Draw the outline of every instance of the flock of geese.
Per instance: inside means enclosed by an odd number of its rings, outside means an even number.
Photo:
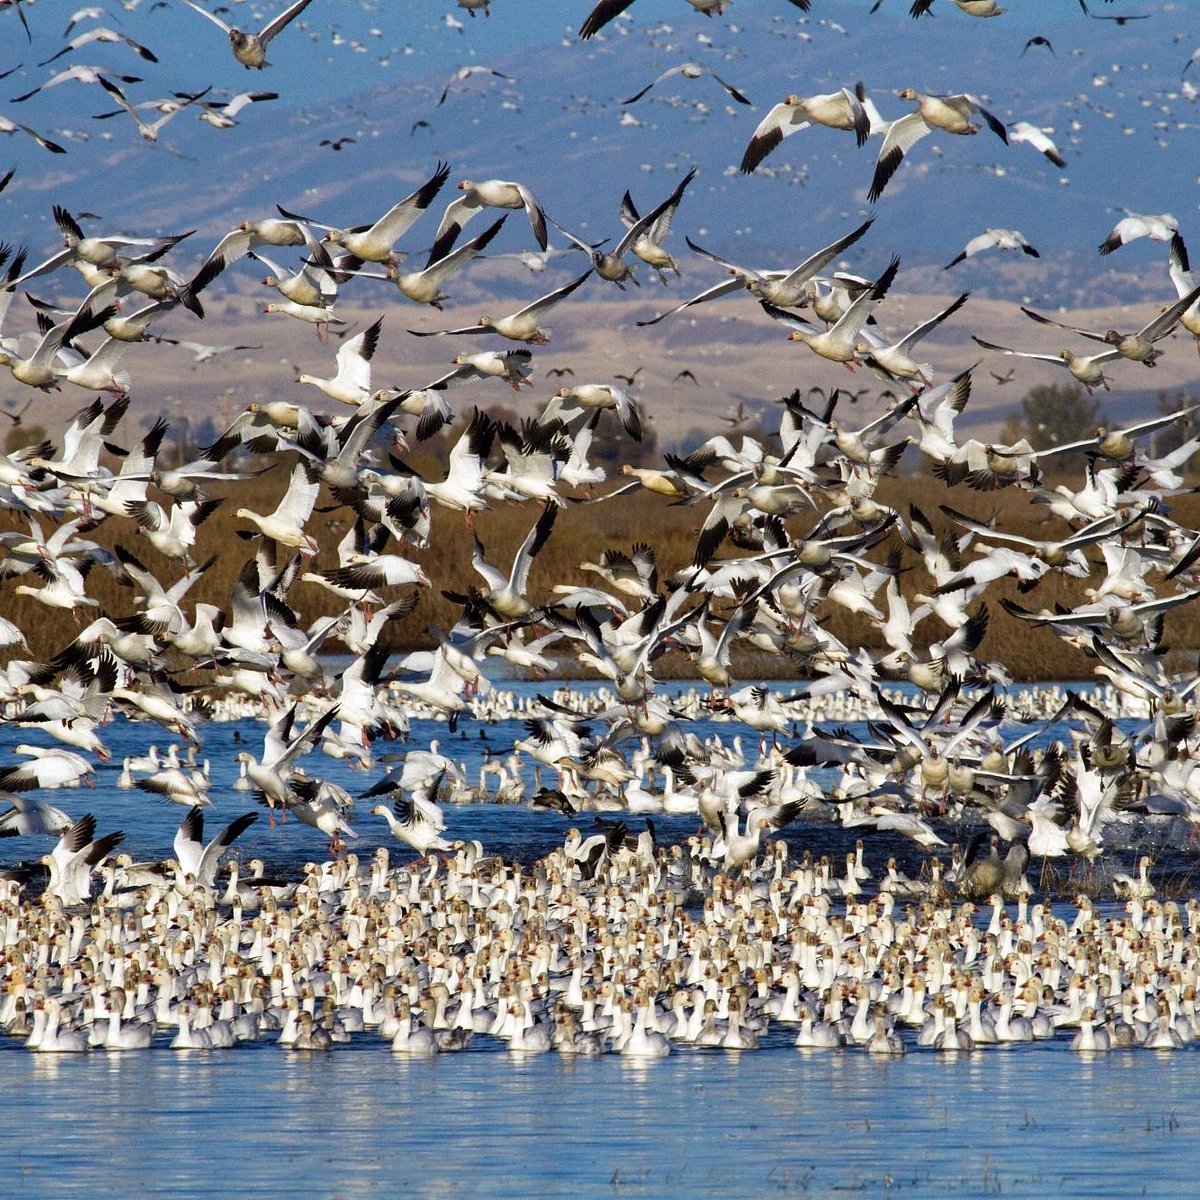
[[[558,387],[516,426],[481,407],[496,381],[531,392],[547,314],[585,286],[627,289],[647,267],[666,283],[683,272],[668,242],[696,171],[642,213],[627,191],[611,247],[564,229],[523,181],[463,179],[441,215],[424,268],[411,271],[400,243],[441,197],[452,170],[445,163],[370,225],[347,226],[285,210],[235,224],[191,272],[164,264],[186,238],[86,232],[82,216],[54,207],[63,247],[32,266],[25,246],[0,249],[0,362],[20,389],[96,391],[59,438],[0,454],[0,501],[13,518],[0,538],[0,594],[75,618],[46,662],[30,661],[21,627],[1,617],[5,837],[54,847],[6,868],[0,901],[6,924],[0,1027],[35,1051],[220,1048],[266,1037],[307,1052],[371,1033],[402,1054],[427,1056],[491,1035],[518,1053],[667,1055],[676,1044],[750,1051],[785,1027],[802,1049],[853,1045],[891,1056],[914,1044],[949,1051],[1046,1039],[1069,1028],[1076,1050],[1182,1046],[1195,1039],[1198,903],[1159,903],[1149,869],[1106,876],[1128,909],[1104,914],[1082,895],[1070,921],[1031,901],[1030,860],[1067,859],[1093,873],[1142,826],[1184,831],[1200,821],[1194,672],[1170,675],[1162,655],[1166,614],[1200,599],[1200,534],[1172,514],[1200,436],[1188,436],[1192,406],[1048,448],[965,437],[954,426],[972,396],[970,370],[942,382],[916,346],[945,322],[969,317],[968,292],[896,339],[879,332],[900,258],[872,279],[840,265],[872,226],[870,218],[793,267],[741,267],[685,239],[698,259],[719,264],[723,280],[644,323],[742,292],[809,354],[880,377],[889,401],[871,421],[849,415],[840,396],[787,395],[769,435],[717,435],[646,467],[623,462],[617,487],[592,451],[600,422],[615,423],[633,451],[645,415],[632,392],[607,379]],[[243,259],[259,260],[279,298],[262,307],[340,338],[331,375],[299,377],[338,409],[281,400],[249,404],[193,462],[168,459],[165,417],[138,431],[128,413],[136,384],[118,361],[169,310],[204,319],[203,292]],[[542,786],[526,791],[517,757],[502,769],[510,794],[577,820],[558,850],[526,866],[454,837],[442,800],[482,799],[438,746],[379,755],[417,716],[444,719],[452,732],[496,703],[489,667],[503,658],[509,670],[552,674],[567,659],[606,681],[605,703],[541,696],[515,749],[537,764]],[[379,387],[371,369],[388,313],[354,333],[337,306],[360,278],[394,283],[404,301],[442,310],[448,280],[482,254],[512,213],[542,253],[556,227],[582,257],[578,273],[522,309],[413,335],[489,338],[422,389]],[[1200,339],[1200,287],[1174,216],[1128,215],[1100,243],[1103,255],[1144,237],[1168,245],[1162,307],[1133,333],[1065,328],[1107,348],[1091,355],[983,348],[1057,363],[1090,391]],[[263,720],[262,745],[237,752],[240,780],[275,820],[294,818],[328,838],[331,859],[287,880],[222,857],[259,817],[242,813],[204,841],[214,785],[198,760],[208,719],[251,712]],[[742,166],[751,171],[784,137],[812,122],[883,137],[872,201],[917,140],[932,132],[1015,134],[970,95],[902,94],[917,110],[884,123],[860,87],[828,98],[790,98],[758,126]],[[124,836],[51,801],[92,781],[114,716],[158,725],[182,744],[168,761],[127,762],[122,781],[185,810],[168,859],[138,863],[119,851]],[[535,591],[531,569],[570,502],[602,505],[636,491],[695,510],[698,533],[689,563],[661,575],[653,540],[581,549],[578,573]],[[997,606],[1032,637],[1060,637],[1090,655],[1105,701],[1069,691],[1047,710],[1017,708],[1004,665],[977,654]],[[432,505],[464,514],[476,577],[452,628],[429,627],[433,646],[389,663],[387,625],[415,611],[446,566],[429,521]],[[939,502],[894,508],[885,484],[910,449],[946,488],[1021,494],[1047,514],[1039,539]],[[929,856],[919,879],[865,863],[862,840],[841,870],[771,836],[800,817],[909,838]],[[221,503],[235,509],[247,542],[227,604],[188,600],[215,557],[197,561],[197,529]],[[416,853],[405,866],[353,854],[355,797],[315,768],[317,750],[362,771],[375,828]],[[267,68],[266,48],[312,1],[301,0],[250,34],[185,1],[224,29],[242,66]],[[530,526],[511,561],[488,556],[486,513],[502,503],[525,506]],[[741,648],[790,659],[806,682],[780,689],[740,678]],[[688,708],[658,686],[665,653],[688,655],[709,693]],[[405,460],[411,444],[457,425],[442,478],[421,475]],[[318,570],[321,498],[349,516],[335,567]],[[274,465],[289,482],[272,512],[255,508],[249,483]],[[103,612],[89,581],[106,571],[130,588],[126,612]],[[1037,253],[1017,231],[989,229],[954,261],[993,247]],[[861,725],[812,724],[814,699],[841,696]],[[753,730],[756,749],[696,733],[700,716]],[[342,611],[316,620],[302,611],[301,580],[333,594]],[[1075,605],[1040,606],[1038,586],[1061,575],[1078,582]],[[660,846],[654,818],[695,816],[695,836]],[[85,294],[65,305],[28,295],[34,279],[69,292],[77,274]],[[847,645],[826,624],[841,609],[870,635]],[[936,853],[960,821],[974,836],[945,866]],[[599,3],[580,32],[589,37],[630,5]],[[18,295],[36,308],[36,330],[10,331]],[[901,591],[900,575],[918,564],[932,581],[926,593]],[[968,15],[998,16],[998,6],[955,0]],[[337,645],[349,658],[338,674],[323,655]],[[1011,579],[1025,602],[993,597]]]

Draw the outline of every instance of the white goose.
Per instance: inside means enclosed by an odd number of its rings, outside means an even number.
[[[381,316],[362,332],[346,340],[339,348],[336,355],[337,373],[329,379],[302,373],[297,375],[296,382],[314,385],[335,401],[356,407],[363,405],[371,397],[371,360],[377,348],[383,317]]]
[[[539,323],[545,313],[576,290],[593,272],[594,267],[588,270],[567,284],[541,297],[512,314],[497,318],[482,315],[475,325],[449,330],[421,331],[409,329],[409,333],[419,337],[472,335],[493,332],[511,340],[527,342],[533,344],[544,344],[549,341],[550,331],[540,328]]]
[[[541,250],[545,251],[548,246],[546,219],[539,203],[531,191],[522,183],[493,179],[484,181],[462,180],[456,187],[462,194],[449,204],[442,217],[431,253],[431,260],[444,258],[468,221],[487,207],[515,210],[524,209],[535,237]]]

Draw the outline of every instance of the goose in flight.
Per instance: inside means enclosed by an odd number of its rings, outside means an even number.
[[[1114,347],[1121,356],[1153,368],[1162,352],[1155,347],[1155,343],[1168,335],[1180,321],[1185,312],[1200,300],[1200,284],[1160,312],[1135,333],[1123,334],[1113,328],[1101,333],[1075,327],[1053,320],[1023,306],[1021,310],[1027,317],[1040,323],[1066,329],[1090,340],[1105,343]]]
[[[584,39],[591,38],[613,20],[631,7],[633,0],[598,0],[579,29],[579,38]],[[709,17],[721,14],[729,0],[687,0],[693,8]],[[803,12],[808,12],[810,8],[810,0],[788,0],[793,6]]]
[[[394,250],[395,243],[430,205],[448,178],[450,169],[448,164],[439,163],[435,173],[418,188],[398,203],[371,225],[343,229],[313,221],[309,222],[326,230],[325,241],[341,245],[354,256],[365,261],[389,264],[399,261],[400,257]],[[293,221],[304,222],[304,218],[280,208],[281,215]]]
[[[266,49],[271,40],[306,9],[313,0],[297,0],[260,29],[258,33],[247,32],[228,24],[222,19],[207,10],[193,0],[183,0],[187,5],[214,23],[227,34],[234,57],[247,69],[262,69],[270,65],[266,57]]]
[[[1019,231],[989,227],[980,234],[970,239],[965,246],[943,269],[947,270],[968,258],[994,247],[1003,250],[1020,250],[1028,256],[1040,258],[1039,251],[1031,245]]]
[[[808,287],[819,271],[864,235],[871,226],[874,218],[868,218],[860,226],[810,256],[795,268],[787,271],[766,269],[758,270],[737,265],[701,248],[689,239],[685,239],[690,249],[725,268],[730,277],[676,306],[647,320],[635,322],[640,326],[653,325],[685,309],[744,288],[761,301],[767,301],[779,307],[797,306],[808,299]]]
[[[655,210],[658,215],[652,220],[640,225],[639,231],[628,250],[657,271],[662,282],[666,283],[665,272],[669,270],[679,275],[678,263],[662,244],[669,233],[683,190],[695,175],[697,169],[693,167],[665,204]],[[642,220],[627,189],[622,199],[620,210],[620,220],[630,230]]]
[[[1171,239],[1169,258],[1169,274],[1180,298],[1190,292],[1200,281],[1200,275],[1191,271],[1186,245],[1177,232]],[[1197,301],[1180,316],[1180,323],[1196,339],[1197,353],[1200,354],[1200,301]]]
[[[27,125],[11,120],[0,113],[0,133],[7,134],[12,134],[18,131],[24,133],[38,143],[43,149],[56,154],[66,154],[66,148],[46,137]]]
[[[559,511],[556,505],[548,502],[543,512],[518,549],[508,576],[485,560],[483,547],[476,537],[472,559],[472,564],[477,573],[483,577],[486,585],[482,591],[483,598],[494,611],[509,621],[527,616],[534,609],[525,596],[532,562],[549,538]]]
[[[880,346],[865,341],[857,343],[858,354],[861,360],[879,371],[889,380],[900,379],[914,385],[919,384],[927,386],[930,382],[931,365],[914,362],[909,353],[917,343],[960,308],[970,296],[970,292],[964,292],[941,312],[920,324],[893,344]]]
[[[802,341],[817,354],[833,362],[839,362],[850,368],[857,358],[862,334],[873,307],[884,298],[894,279],[899,267],[899,257],[894,257],[884,271],[870,288],[861,293],[839,320],[827,330],[821,331],[793,314],[765,301],[761,304],[769,316],[790,326],[789,340]]]
[[[198,886],[211,888],[215,885],[218,862],[222,853],[248,828],[258,820],[258,814],[251,812],[237,817],[208,843],[204,843],[204,816],[202,807],[197,805],[190,808],[174,837],[173,848],[182,874],[192,876]]]
[[[141,82],[141,78],[122,74],[105,68],[76,64],[54,75],[44,83],[17,97],[12,98],[12,103],[21,103],[46,90],[72,80],[86,84],[101,84],[107,75],[126,83],[132,84]]]
[[[346,272],[357,278],[370,278],[393,282],[404,296],[417,303],[428,304],[441,311],[442,302],[448,298],[442,290],[442,284],[483,251],[499,232],[507,218],[507,213],[476,237],[438,258],[432,252],[424,269],[413,271],[402,271],[396,266],[389,266],[386,274],[381,275],[362,271]]]
[[[240,507],[234,515],[249,520],[257,526],[262,536],[298,550],[305,556],[315,555],[319,548],[315,539],[303,529],[315,505],[320,484],[319,474],[311,464],[302,459],[295,466],[286,492],[273,513],[266,515],[259,514],[245,507]]]
[[[632,96],[619,102],[625,106],[633,105],[656,86],[677,75],[690,80],[709,75],[734,101],[749,106],[753,103],[740,91],[705,66],[692,62],[686,62],[665,71]]]
[[[1057,354],[1021,351],[997,345],[972,334],[972,340],[982,347],[1009,355],[1054,363],[1064,367],[1091,393],[1094,387],[1101,386],[1108,390],[1108,383],[1102,369],[1104,365],[1122,357],[1120,350],[1114,348],[1091,356],[1078,356],[1068,349],[1064,349]]]
[[[1047,158],[1051,163],[1060,168],[1065,168],[1066,162],[1055,144],[1045,131],[1027,121],[1018,121],[1008,126],[1008,142],[1013,143],[1027,143]]]
[[[322,378],[303,373],[297,375],[296,382],[314,385],[333,400],[356,407],[365,403],[371,395],[371,360],[376,350],[383,317],[381,316],[366,329],[343,343],[336,353],[337,372],[332,378]]]
[[[854,131],[859,147],[866,143],[870,133],[886,127],[873,105],[867,101],[863,85],[859,82],[854,93],[845,87],[836,92],[805,97],[792,93],[773,107],[755,129],[744,153],[739,170],[748,175],[787,137],[816,124],[839,130]]]
[[[540,328],[539,321],[548,310],[576,290],[593,272],[593,267],[569,283],[551,292],[512,314],[497,318],[482,315],[476,325],[450,330],[419,331],[410,329],[408,333],[420,337],[469,335],[492,332],[515,341],[522,341],[534,344],[544,344],[549,341],[550,331]]]
[[[451,202],[443,214],[430,255],[431,262],[442,259],[448,254],[465,225],[486,207],[514,210],[523,208],[529,220],[532,232],[541,250],[546,252],[548,245],[545,216],[539,202],[530,190],[521,183],[494,179],[485,181],[462,180],[456,187],[463,194]]]
[[[669,196],[652,210],[628,224],[624,233],[611,251],[606,252],[571,233],[555,222],[556,227],[578,248],[589,255],[599,277],[615,284],[623,291],[627,280],[637,285],[638,281],[625,257],[648,231],[654,228],[665,214],[669,219],[678,206],[687,187],[695,176],[697,169],[693,167],[684,177]]]
[[[1102,255],[1110,254],[1123,245],[1140,238],[1147,237],[1153,240],[1169,242],[1178,231],[1178,220],[1171,214],[1146,215],[1130,213],[1118,222],[1098,247]]]
[[[40,62],[38,66],[45,66],[72,51],[94,42],[111,43],[123,43],[146,61],[157,63],[158,59],[148,48],[126,35],[106,27],[96,27],[75,37],[65,46],[49,58]]]
[[[917,102],[917,109],[892,122],[885,133],[868,198],[873,203],[878,199],[910,149],[920,140],[936,130],[958,135],[975,135],[979,127],[969,119],[978,112],[990,129],[1004,142],[1009,142],[1005,125],[985,108],[975,96],[969,94],[945,95],[923,94],[908,86],[898,94],[901,99]]]

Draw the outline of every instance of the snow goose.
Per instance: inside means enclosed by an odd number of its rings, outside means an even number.
[[[419,337],[470,335],[493,332],[512,340],[528,342],[532,344],[544,344],[549,341],[550,331],[539,328],[539,321],[551,308],[575,291],[593,272],[593,267],[567,284],[541,297],[514,313],[498,318],[487,316],[480,317],[476,325],[450,330],[422,331],[409,329],[409,333]]]
[[[99,839],[95,839],[95,817],[90,813],[84,815],[62,834],[54,849],[41,860],[49,869],[51,876],[45,893],[55,897],[68,907],[82,903],[91,896],[91,869],[109,855],[123,840],[123,832],[115,831]]]
[[[13,103],[24,102],[41,92],[72,80],[85,84],[95,85],[101,82],[105,75],[110,75],[126,83],[137,83],[141,81],[139,77],[127,76],[107,68],[80,64],[73,64],[30,91],[12,99]]]
[[[269,258],[258,248],[247,250],[249,256],[262,263],[270,273],[261,280],[263,286],[273,287],[285,298],[301,305],[320,307],[332,307],[336,301],[340,282],[345,277],[337,268],[324,243],[317,241],[303,225],[309,255],[296,272],[290,273]]]
[[[224,235],[210,254],[209,259],[221,258],[227,266],[262,245],[281,246],[302,246],[314,241],[305,224],[297,218],[268,217],[256,220],[246,219]]]
[[[212,22],[227,34],[234,57],[247,69],[262,69],[270,65],[266,57],[266,49],[271,40],[307,8],[312,0],[297,0],[263,26],[257,33],[244,31],[230,25],[192,0],[184,0],[187,5]]]
[[[954,4],[962,11],[968,15],[982,18],[997,17],[1006,13],[1007,9],[997,4],[996,0],[953,0]],[[910,16],[917,18],[928,15],[933,15],[932,10],[933,0],[913,0],[910,10]]]
[[[518,549],[508,576],[486,562],[482,545],[476,537],[472,559],[473,569],[486,580],[482,595],[488,606],[504,618],[510,620],[526,616],[534,609],[525,596],[531,564],[549,537],[558,514],[558,507],[548,502],[545,509]]]
[[[229,129],[239,124],[236,116],[251,104],[273,100],[279,98],[279,92],[255,91],[237,94],[225,101],[207,101],[200,104],[200,119],[216,129]]]
[[[1008,139],[1010,143],[1025,143],[1030,145],[1057,167],[1065,168],[1066,162],[1053,141],[1044,130],[1026,121],[1017,121],[1008,126]]]
[[[485,460],[490,452],[495,433],[495,425],[480,409],[475,409],[470,421],[450,452],[446,479],[440,482],[426,482],[423,486],[428,497],[444,507],[465,513],[468,526],[473,528],[473,513],[488,507],[483,491],[485,484]]]
[[[669,68],[632,96],[619,102],[623,105],[629,106],[637,102],[653,88],[671,78],[679,76],[685,79],[692,80],[708,75],[736,102],[750,107],[753,103],[738,89],[724,80],[713,71],[702,65],[694,62],[685,63]]]
[[[310,463],[302,460],[294,467],[288,488],[274,512],[268,515],[258,514],[245,507],[238,508],[235,515],[248,520],[257,526],[263,536],[284,545],[300,550],[301,554],[308,556],[316,554],[319,548],[315,538],[305,532],[303,527],[309,518],[315,504],[320,485],[319,474]]]
[[[321,336],[321,327],[344,326],[348,323],[335,314],[332,307],[327,305],[305,305],[286,299],[271,302],[263,306],[262,311],[265,314],[281,313],[313,325],[317,327],[318,336]]]
[[[297,375],[296,382],[314,385],[335,401],[357,407],[365,403],[371,394],[371,360],[377,347],[383,317],[381,316],[362,332],[343,342],[336,354],[337,373],[329,379],[302,373]]]
[[[891,123],[884,137],[868,198],[873,203],[878,199],[910,149],[920,140],[937,129],[956,135],[974,135],[979,128],[969,119],[977,112],[997,136],[1007,143],[1008,137],[1005,125],[981,105],[977,98],[969,94],[945,95],[923,94],[908,86],[899,93],[899,98],[917,102],[918,109]]]
[[[696,174],[694,166],[664,206],[660,205],[655,218],[641,226],[628,250],[657,271],[662,282],[666,284],[665,271],[671,271],[679,275],[678,263],[662,244],[669,232],[683,189]],[[641,220],[628,190],[624,193],[620,209],[620,218],[627,229],[633,228]]]
[[[560,507],[565,503],[556,491],[560,468],[571,455],[571,443],[560,424],[546,425],[526,419],[518,430],[507,424],[502,424],[497,431],[505,461],[502,467],[486,472],[485,479],[490,487],[498,490],[506,498],[526,498],[544,501]]]
[[[433,707],[442,712],[449,714],[449,726],[452,731],[457,727],[458,715],[467,708],[463,695],[468,682],[451,667],[443,650],[439,648],[432,656],[432,663],[428,679],[421,681],[398,681],[392,685],[397,690]]]
[[[1130,213],[1118,222],[1097,248],[1102,255],[1109,255],[1124,244],[1144,237],[1159,241],[1170,241],[1178,232],[1178,220],[1171,214],[1147,215]]]
[[[457,366],[464,369],[457,373],[459,378],[494,378],[503,380],[517,393],[522,385],[532,387],[532,352],[523,348],[515,348],[505,351],[489,351],[458,355],[451,361]]]
[[[931,383],[932,367],[928,364],[919,364],[909,356],[913,346],[959,309],[970,296],[970,292],[964,292],[942,311],[919,325],[891,345],[882,346],[860,341],[857,346],[859,358],[870,366],[879,370],[886,380],[904,380],[914,386],[918,384],[927,385]]]
[[[1101,333],[1070,326],[1039,314],[1028,308],[1022,307],[1021,311],[1029,318],[1040,323],[1066,329],[1090,340],[1108,344],[1115,348],[1121,356],[1150,367],[1154,366],[1161,353],[1154,345],[1170,333],[1189,309],[1200,302],[1200,285],[1197,285],[1172,304],[1166,307],[1136,332],[1127,334],[1111,329]]]
[[[82,262],[99,267],[113,266],[122,261],[131,261],[137,257],[152,260],[176,245],[191,234],[151,238],[136,238],[119,235],[101,236],[86,235],[77,221],[68,210],[56,204],[52,210],[55,221],[63,235],[63,249],[28,270],[11,283],[14,287],[30,279],[55,270],[61,266]]]
[[[41,747],[28,744],[19,744],[13,748],[13,753],[28,758],[27,762],[0,770],[0,790],[18,792],[49,788],[74,787],[82,781],[89,782],[88,778],[94,769],[87,759],[75,753],[55,747]]]
[[[275,716],[264,735],[263,749],[260,761],[246,750],[235,756],[235,761],[245,765],[250,784],[267,798],[269,810],[269,822],[274,825],[274,807],[285,807],[288,799],[288,781],[293,771],[296,760],[311,747],[337,715],[337,708],[331,708],[310,723],[304,731],[293,736],[293,728],[299,705],[294,703],[287,711]]]
[[[167,768],[135,782],[135,787],[149,794],[160,797],[168,801],[194,808],[213,805],[208,793],[210,785],[203,775],[195,771],[186,771],[180,768]]]
[[[382,275],[359,271],[350,272],[354,277],[384,280],[394,282],[404,296],[417,303],[428,304],[441,311],[442,302],[448,298],[442,290],[443,283],[460,270],[472,259],[480,254],[498,233],[507,218],[505,214],[476,237],[440,257],[436,256],[436,248],[431,252],[425,268],[417,271],[401,271],[396,265],[389,265],[387,273]]]
[[[43,332],[33,352],[22,359],[15,350],[0,349],[0,365],[7,366],[16,380],[28,386],[45,390],[56,390],[61,373],[54,363],[64,343],[101,324],[116,312],[115,307],[105,307],[96,312],[89,311],[86,305],[67,319],[51,326]]]
[[[603,243],[592,245],[554,223],[575,246],[589,256],[599,277],[615,284],[623,291],[626,282],[639,283],[631,266],[624,257],[647,231],[653,229],[664,215],[672,214],[678,206],[687,187],[695,176],[697,168],[692,168],[666,199],[649,212],[631,222],[623,222],[626,226],[625,231],[610,252],[600,248]]]
[[[130,998],[122,987],[111,987],[105,997],[108,1008],[108,1030],[101,1044],[106,1051],[121,1051],[150,1048],[153,1042],[154,1025],[135,1020],[123,1024],[127,1002]]]
[[[392,809],[380,803],[371,809],[372,814],[384,818],[394,836],[423,856],[432,850],[449,851],[455,847],[442,836],[445,829],[444,814],[435,800],[444,778],[443,772],[413,791],[407,799],[386,780],[364,794],[364,798],[390,791],[393,796]]]
[[[811,255],[794,269],[786,271],[769,269],[759,270],[739,266],[703,249],[689,239],[685,239],[690,249],[725,268],[730,277],[676,306],[649,319],[635,322],[640,326],[652,325],[685,309],[744,288],[757,298],[785,307],[800,304],[808,299],[808,286],[820,270],[863,236],[871,226],[873,218],[864,222],[853,231]]]
[[[548,245],[545,216],[539,203],[531,191],[521,183],[495,179],[484,181],[462,180],[456,187],[462,194],[450,203],[442,216],[431,251],[431,261],[440,260],[448,254],[465,225],[485,207],[513,210],[524,209],[535,237],[541,250],[546,252]]]
[[[71,827],[72,821],[67,813],[43,800],[10,792],[3,794],[0,798],[12,806],[0,816],[0,837],[50,836],[59,837]]]
[[[749,174],[788,136],[817,124],[839,130],[854,131],[859,147],[865,144],[872,130],[872,114],[878,118],[872,105],[868,110],[864,105],[865,93],[860,82],[855,93],[843,88],[834,93],[807,97],[791,94],[773,107],[755,129],[745,151],[739,168],[742,173]]]
[[[1169,257],[1169,273],[1177,292],[1180,297],[1192,291],[1200,282],[1200,275],[1191,271],[1186,246],[1182,238],[1177,232],[1171,239]],[[1180,324],[1197,339],[1197,353],[1200,354],[1200,299],[1181,315]]]
[[[628,435],[640,443],[642,436],[641,417],[635,401],[630,394],[623,389],[611,384],[583,384],[559,389],[543,409],[538,421],[545,423],[556,418],[567,423],[585,409],[602,410],[607,409],[613,411]],[[578,404],[579,408],[563,412],[563,404],[568,401]]]
[[[89,1049],[88,1036],[83,1030],[62,1027],[62,1005],[58,997],[50,996],[43,998],[39,996],[34,1005],[41,1004],[45,1015],[45,1022],[40,1035],[35,1041],[31,1038],[27,1045],[30,1050],[39,1053],[83,1053]]]
[[[345,838],[357,838],[357,834],[347,822],[345,815],[353,810],[353,801],[347,792],[336,784],[311,778],[298,769],[289,780],[290,792],[286,809],[301,822],[319,831],[329,838],[330,855],[339,856],[345,849]]]
[[[1009,355],[1054,363],[1064,367],[1082,384],[1089,393],[1098,385],[1108,389],[1108,383],[1102,369],[1105,364],[1122,358],[1121,350],[1115,348],[1090,356],[1078,356],[1066,348],[1056,354],[1020,351],[994,344],[972,334],[972,340],[982,347]]]
[[[63,346],[59,352],[59,360],[66,365],[55,371],[59,378],[74,385],[93,392],[102,391],[119,398],[128,396],[131,378],[128,372],[116,372],[115,367],[128,347],[128,342],[107,336],[91,354],[83,354],[72,347]]]
[[[439,163],[435,173],[418,188],[394,206],[370,226],[347,229],[329,228],[323,240],[344,246],[351,253],[360,260],[388,264],[399,260],[393,246],[430,205],[447,180],[450,169],[448,164]]]
[[[821,357],[850,367],[859,356],[859,348],[871,310],[886,294],[898,270],[900,258],[895,256],[869,290],[863,292],[835,324],[827,330],[822,331],[790,313],[766,301],[762,301],[762,306],[769,316],[791,327],[790,340],[801,341]]]
[[[258,820],[258,812],[246,812],[232,821],[205,846],[204,841],[204,809],[197,805],[189,809],[175,834],[173,846],[181,874],[192,876],[200,888],[215,887],[217,875],[217,865],[223,853]]]
[[[422,588],[432,587],[430,579],[420,565],[397,554],[351,553],[341,567],[322,573],[320,578],[335,591],[351,599],[361,599],[362,593],[376,587],[394,587],[415,585]]]
[[[993,228],[986,228],[984,232],[970,239],[965,246],[943,269],[947,270],[968,258],[994,247],[1003,250],[1020,250],[1028,256],[1037,258],[1041,255],[1025,238],[1019,231]]]
[[[110,28],[100,26],[79,34],[48,59],[42,61],[37,65],[45,66],[66,54],[97,41],[110,44],[123,43],[145,60],[151,62],[159,62],[158,58],[147,48],[128,36]],[[86,10],[98,16],[103,12],[99,9]],[[65,36],[73,25],[68,25]]]
[[[219,500],[185,500],[165,510],[161,505],[143,499],[139,501],[126,501],[125,513],[136,521],[138,534],[144,537],[154,549],[166,557],[190,563],[190,552],[196,541],[197,529],[223,501]]]
[[[126,112],[133,120],[142,139],[149,143],[157,143],[160,131],[182,110],[199,98],[194,96],[168,108],[154,121],[146,121],[135,106],[130,102],[121,88],[106,77],[102,75],[97,78],[100,84],[119,106],[119,110]],[[120,115],[118,112],[102,114],[102,116]]]

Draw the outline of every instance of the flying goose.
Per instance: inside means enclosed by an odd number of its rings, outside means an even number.
[[[518,182],[494,179],[484,181],[462,180],[456,187],[463,194],[452,201],[444,212],[436,234],[430,256],[430,262],[440,260],[448,254],[465,225],[486,207],[509,209],[524,209],[529,220],[532,232],[541,250],[546,251],[548,247],[545,215],[537,199],[526,186]]]
[[[228,24],[222,19],[207,10],[193,0],[183,0],[187,5],[212,22],[227,34],[234,57],[247,69],[262,69],[270,65],[266,57],[266,49],[271,40],[307,8],[312,0],[297,0],[286,9],[268,22],[257,33],[247,32]]]
[[[410,334],[420,337],[470,335],[493,332],[512,340],[544,345],[549,339],[550,331],[539,328],[539,320],[549,309],[575,291],[593,272],[594,267],[588,270],[567,284],[539,298],[515,313],[498,318],[482,316],[476,325],[450,330],[421,331],[409,329]]]
[[[805,97],[792,93],[773,107],[755,129],[743,155],[739,169],[743,174],[750,174],[785,138],[814,124],[854,132],[859,146],[865,144],[874,126],[883,127],[874,105],[866,108],[864,87],[859,82],[854,93],[845,87],[834,93]]]
[[[1021,311],[1030,318],[1040,323],[1066,329],[1090,340],[1109,344],[1118,350],[1121,356],[1153,368],[1162,352],[1154,346],[1156,342],[1166,337],[1180,321],[1184,314],[1200,300],[1200,284],[1165,308],[1136,332],[1125,334],[1113,329],[1100,333],[1078,328],[1058,322],[1022,306]]]
[[[1009,137],[1004,124],[988,111],[977,98],[969,94],[945,95],[921,94],[910,86],[898,93],[900,98],[918,103],[917,109],[891,123],[884,136],[868,198],[873,203],[878,199],[910,149],[920,140],[936,130],[958,135],[974,135],[979,128],[969,119],[978,112],[991,130],[1006,144]]]

